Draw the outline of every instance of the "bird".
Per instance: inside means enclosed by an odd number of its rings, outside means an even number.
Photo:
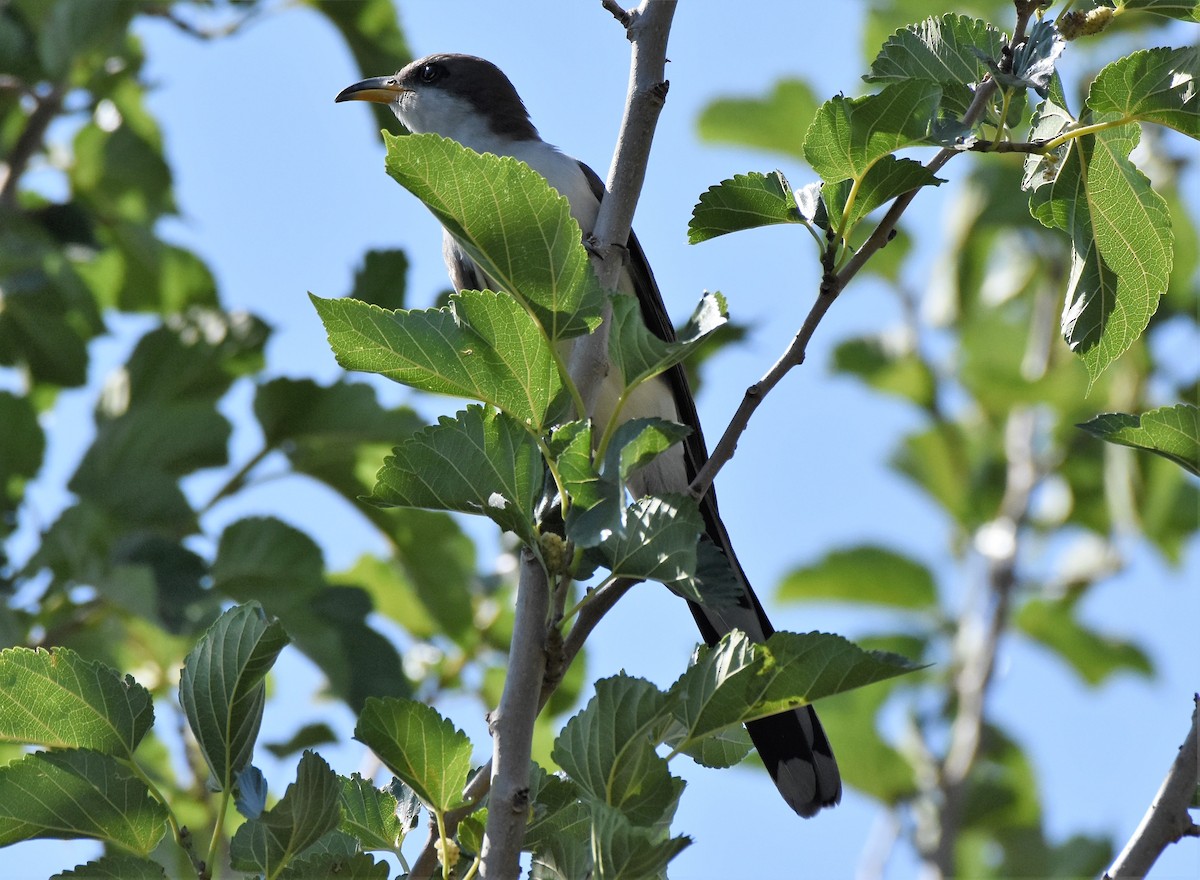
[[[606,185],[590,167],[541,139],[520,96],[508,77],[493,63],[473,55],[444,53],[416,59],[394,74],[365,79],[342,90],[334,101],[367,101],[389,106],[410,133],[435,133],[472,150],[519,159],[541,175],[566,201],[586,240],[593,228]],[[798,815],[808,818],[840,802],[842,785],[837,762],[813,706],[809,705],[749,722],[746,726],[753,743],[784,800]],[[621,410],[621,419],[655,416],[684,424],[692,430],[685,440],[631,476],[630,487],[637,495],[684,491],[708,457],[694,399],[683,367],[679,365],[640,386]],[[741,591],[736,603],[716,608],[688,602],[704,641],[710,646],[735,628],[760,643],[775,631],[738,561],[719,511],[712,487],[700,501],[706,531],[701,539],[710,541],[725,554]],[[637,297],[646,326],[661,339],[672,342],[675,333],[660,291],[639,240],[631,233],[617,290]],[[453,286],[458,290],[496,289],[448,231],[444,230],[443,254]],[[606,424],[620,389],[620,376],[609,376],[597,394],[590,414],[596,424]]]

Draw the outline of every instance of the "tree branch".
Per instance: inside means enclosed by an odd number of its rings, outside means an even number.
[[[8,211],[15,207],[19,183],[31,160],[42,146],[47,129],[56,116],[60,113],[67,89],[61,85],[55,85],[48,93],[38,99],[35,94],[36,104],[5,162],[0,162],[0,209]]]
[[[888,243],[894,235],[899,220],[920,190],[916,189],[899,196],[868,238],[840,270],[834,273],[828,259],[832,252],[828,248],[822,259],[826,269],[817,299],[790,346],[763,378],[747,389],[742,401],[707,462],[690,485],[688,491],[700,498],[708,490],[719,471],[733,457],[738,441],[748,426],[750,417],[765,397],[791,369],[804,362],[807,344],[832,303],[871,257]],[[969,126],[981,117],[997,87],[995,81],[989,78],[978,86],[973,100],[963,117],[963,123]],[[944,148],[925,167],[933,174],[962,151],[956,148]],[[1021,8],[1011,46],[1023,41],[1029,17]]]
[[[627,101],[606,186],[607,193],[600,207],[592,235],[593,261],[602,287],[614,290],[626,255],[625,245],[632,227],[632,220],[643,183],[653,136],[667,90],[665,77],[666,47],[677,0],[643,0],[637,9],[616,17],[625,25],[627,36],[633,45]],[[579,340],[572,349],[570,372],[589,410],[609,368],[608,341],[610,322],[607,308],[603,322],[595,332]],[[610,2],[604,7],[612,11]]]
[[[625,247],[644,177],[654,131],[666,92],[665,72],[666,46],[677,0],[644,0],[636,10],[626,12],[612,0],[603,4],[622,23],[633,46],[629,91],[604,199],[592,234],[593,257],[602,286],[614,288],[625,257]],[[517,677],[518,626],[514,628],[512,656],[501,706],[495,715],[493,759],[472,778],[463,792],[469,803],[443,816],[447,832],[451,834],[462,819],[478,808],[480,800],[491,790],[488,825],[484,845],[483,876],[502,877],[517,876],[520,841],[526,823],[523,805],[518,817],[513,807],[528,797],[529,748],[536,711],[528,719],[528,733],[523,744],[524,761],[506,743],[505,713],[513,711],[507,704],[508,682]],[[596,332],[580,339],[572,350],[570,374],[589,406],[608,369],[608,314]],[[561,650],[561,667],[567,669],[595,625],[635,581],[618,581],[596,596],[579,615]],[[540,712],[559,682],[544,682],[547,613],[551,596],[540,565],[536,566],[542,575],[541,631],[536,635],[536,672],[526,673],[535,687],[536,710]],[[437,865],[436,849],[437,829],[431,826],[429,839],[411,868],[414,880],[431,877]],[[518,621],[519,625],[524,600],[518,587]],[[521,580],[524,586],[527,574],[523,556]],[[522,705],[529,694],[522,692]]]
[[[584,642],[602,618],[628,590],[640,581],[626,578],[615,581],[600,589],[580,611],[573,627],[563,641],[561,663],[564,673],[582,649]],[[461,820],[478,809],[491,788],[493,763],[490,759],[469,781],[462,794],[467,803],[444,814],[444,825],[448,834],[453,836]],[[431,818],[427,842],[412,865],[410,876],[413,880],[426,880],[433,877],[438,865],[436,845],[439,839],[439,832],[435,821]],[[553,680],[544,679],[538,701],[538,712],[543,709],[563,679],[561,674]]]
[[[516,612],[507,673],[499,705],[490,718],[493,740],[492,771],[486,832],[482,846],[482,877],[511,878],[519,876],[519,859],[529,808],[529,776],[533,732],[546,665],[545,649],[550,605],[550,589],[545,568],[530,549],[524,548],[521,554],[520,578],[517,589]]]
[[[1200,695],[1194,695],[1191,728],[1155,797],[1132,837],[1104,875],[1104,880],[1124,880],[1128,878],[1142,878],[1149,872],[1160,854],[1170,845],[1187,836],[1200,837],[1200,828],[1191,819],[1188,808],[1200,782]]]

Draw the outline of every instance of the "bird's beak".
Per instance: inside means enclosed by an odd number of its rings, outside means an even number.
[[[396,103],[402,93],[408,91],[397,83],[395,76],[381,76],[363,80],[344,89],[335,97],[335,102],[342,102],[352,100],[368,101],[385,104],[391,104]]]

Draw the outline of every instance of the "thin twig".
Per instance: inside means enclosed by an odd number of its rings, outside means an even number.
[[[624,27],[628,30],[633,19],[633,14],[626,10],[615,0],[601,0],[602,7],[606,10]]]
[[[581,650],[586,639],[603,617],[627,591],[640,581],[626,578],[615,581],[597,591],[580,611],[571,630],[563,641],[562,654],[562,669],[567,670]],[[465,804],[444,814],[444,826],[451,837],[463,819],[478,809],[491,787],[493,761],[489,761],[472,776],[463,792]],[[438,864],[436,846],[439,836],[437,825],[431,818],[427,842],[413,863],[410,876],[414,880],[427,880],[434,875]],[[561,674],[555,681],[544,680],[537,710],[543,709],[562,680]]]
[[[765,397],[782,379],[788,371],[804,362],[808,341],[833,302],[871,257],[891,240],[901,217],[918,193],[919,188],[899,196],[868,238],[837,273],[832,275],[827,264],[818,296],[802,327],[788,348],[762,379],[747,389],[742,401],[706,463],[688,488],[695,497],[701,497],[711,485],[717,474],[733,456],[740,438],[748,426],[750,417]],[[977,89],[973,100],[963,117],[963,124],[970,126],[982,116],[997,86],[994,80],[986,79]],[[925,167],[934,174],[962,150],[955,148],[944,148]],[[1029,17],[1022,13],[1018,17],[1012,46],[1023,40]],[[826,250],[822,261],[827,261],[830,251]]]
[[[20,180],[33,157],[42,147],[47,129],[61,110],[67,89],[62,85],[54,85],[47,94],[36,99],[36,105],[26,121],[24,126],[5,162],[0,164],[0,209],[7,212],[15,207]]]
[[[533,734],[546,663],[545,649],[550,603],[550,587],[545,568],[530,549],[524,548],[522,552],[513,632],[507,672],[499,704],[489,720],[493,735],[492,775],[486,830],[481,852],[483,877],[506,878],[519,876],[519,859],[529,808],[529,775]]]
[[[628,13],[627,35],[632,44],[630,77],[625,109],[606,186],[607,192],[600,206],[590,243],[598,278],[605,289],[615,289],[622,269],[633,217],[644,179],[653,137],[666,92],[665,70],[667,42],[677,0],[644,0],[635,11]],[[603,321],[596,331],[576,342],[571,353],[570,373],[589,411],[609,369],[608,338],[610,323],[607,308]]]
[[[1191,820],[1188,808],[1200,782],[1200,695],[1193,695],[1193,711],[1190,730],[1156,795],[1133,835],[1104,876],[1105,880],[1121,880],[1144,877],[1151,869],[1160,854],[1170,845],[1186,837],[1200,837],[1200,827]]]

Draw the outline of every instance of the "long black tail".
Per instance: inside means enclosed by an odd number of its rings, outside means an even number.
[[[799,815],[806,818],[841,801],[841,779],[831,746],[813,709],[808,706],[750,722],[746,727],[756,748],[785,801]],[[717,508],[715,493],[710,489],[700,501],[708,538],[724,553],[743,588],[743,596],[737,607],[713,608],[688,603],[705,641],[710,645],[735,628],[756,641],[764,641],[774,630],[735,555]],[[648,329],[666,341],[676,338],[659,289],[637,236],[631,234],[628,242],[629,258],[626,268]],[[692,428],[692,433],[682,442],[688,481],[692,480],[707,459],[707,449],[691,389],[682,365],[677,364],[661,376],[670,386],[678,421]],[[604,184],[590,168],[580,163],[598,201],[604,197]],[[671,486],[671,491],[682,491],[685,486]]]
[[[841,778],[831,745],[812,706],[803,707],[750,722],[746,726],[754,745],[783,798],[798,815],[809,819],[823,808],[835,806],[841,799]],[[715,609],[688,602],[705,643],[712,644],[734,628],[744,631],[752,640],[763,641],[772,634],[773,628],[730,548],[728,537],[714,510],[714,523],[710,522],[709,535],[726,553],[745,590],[744,601],[733,607]]]

